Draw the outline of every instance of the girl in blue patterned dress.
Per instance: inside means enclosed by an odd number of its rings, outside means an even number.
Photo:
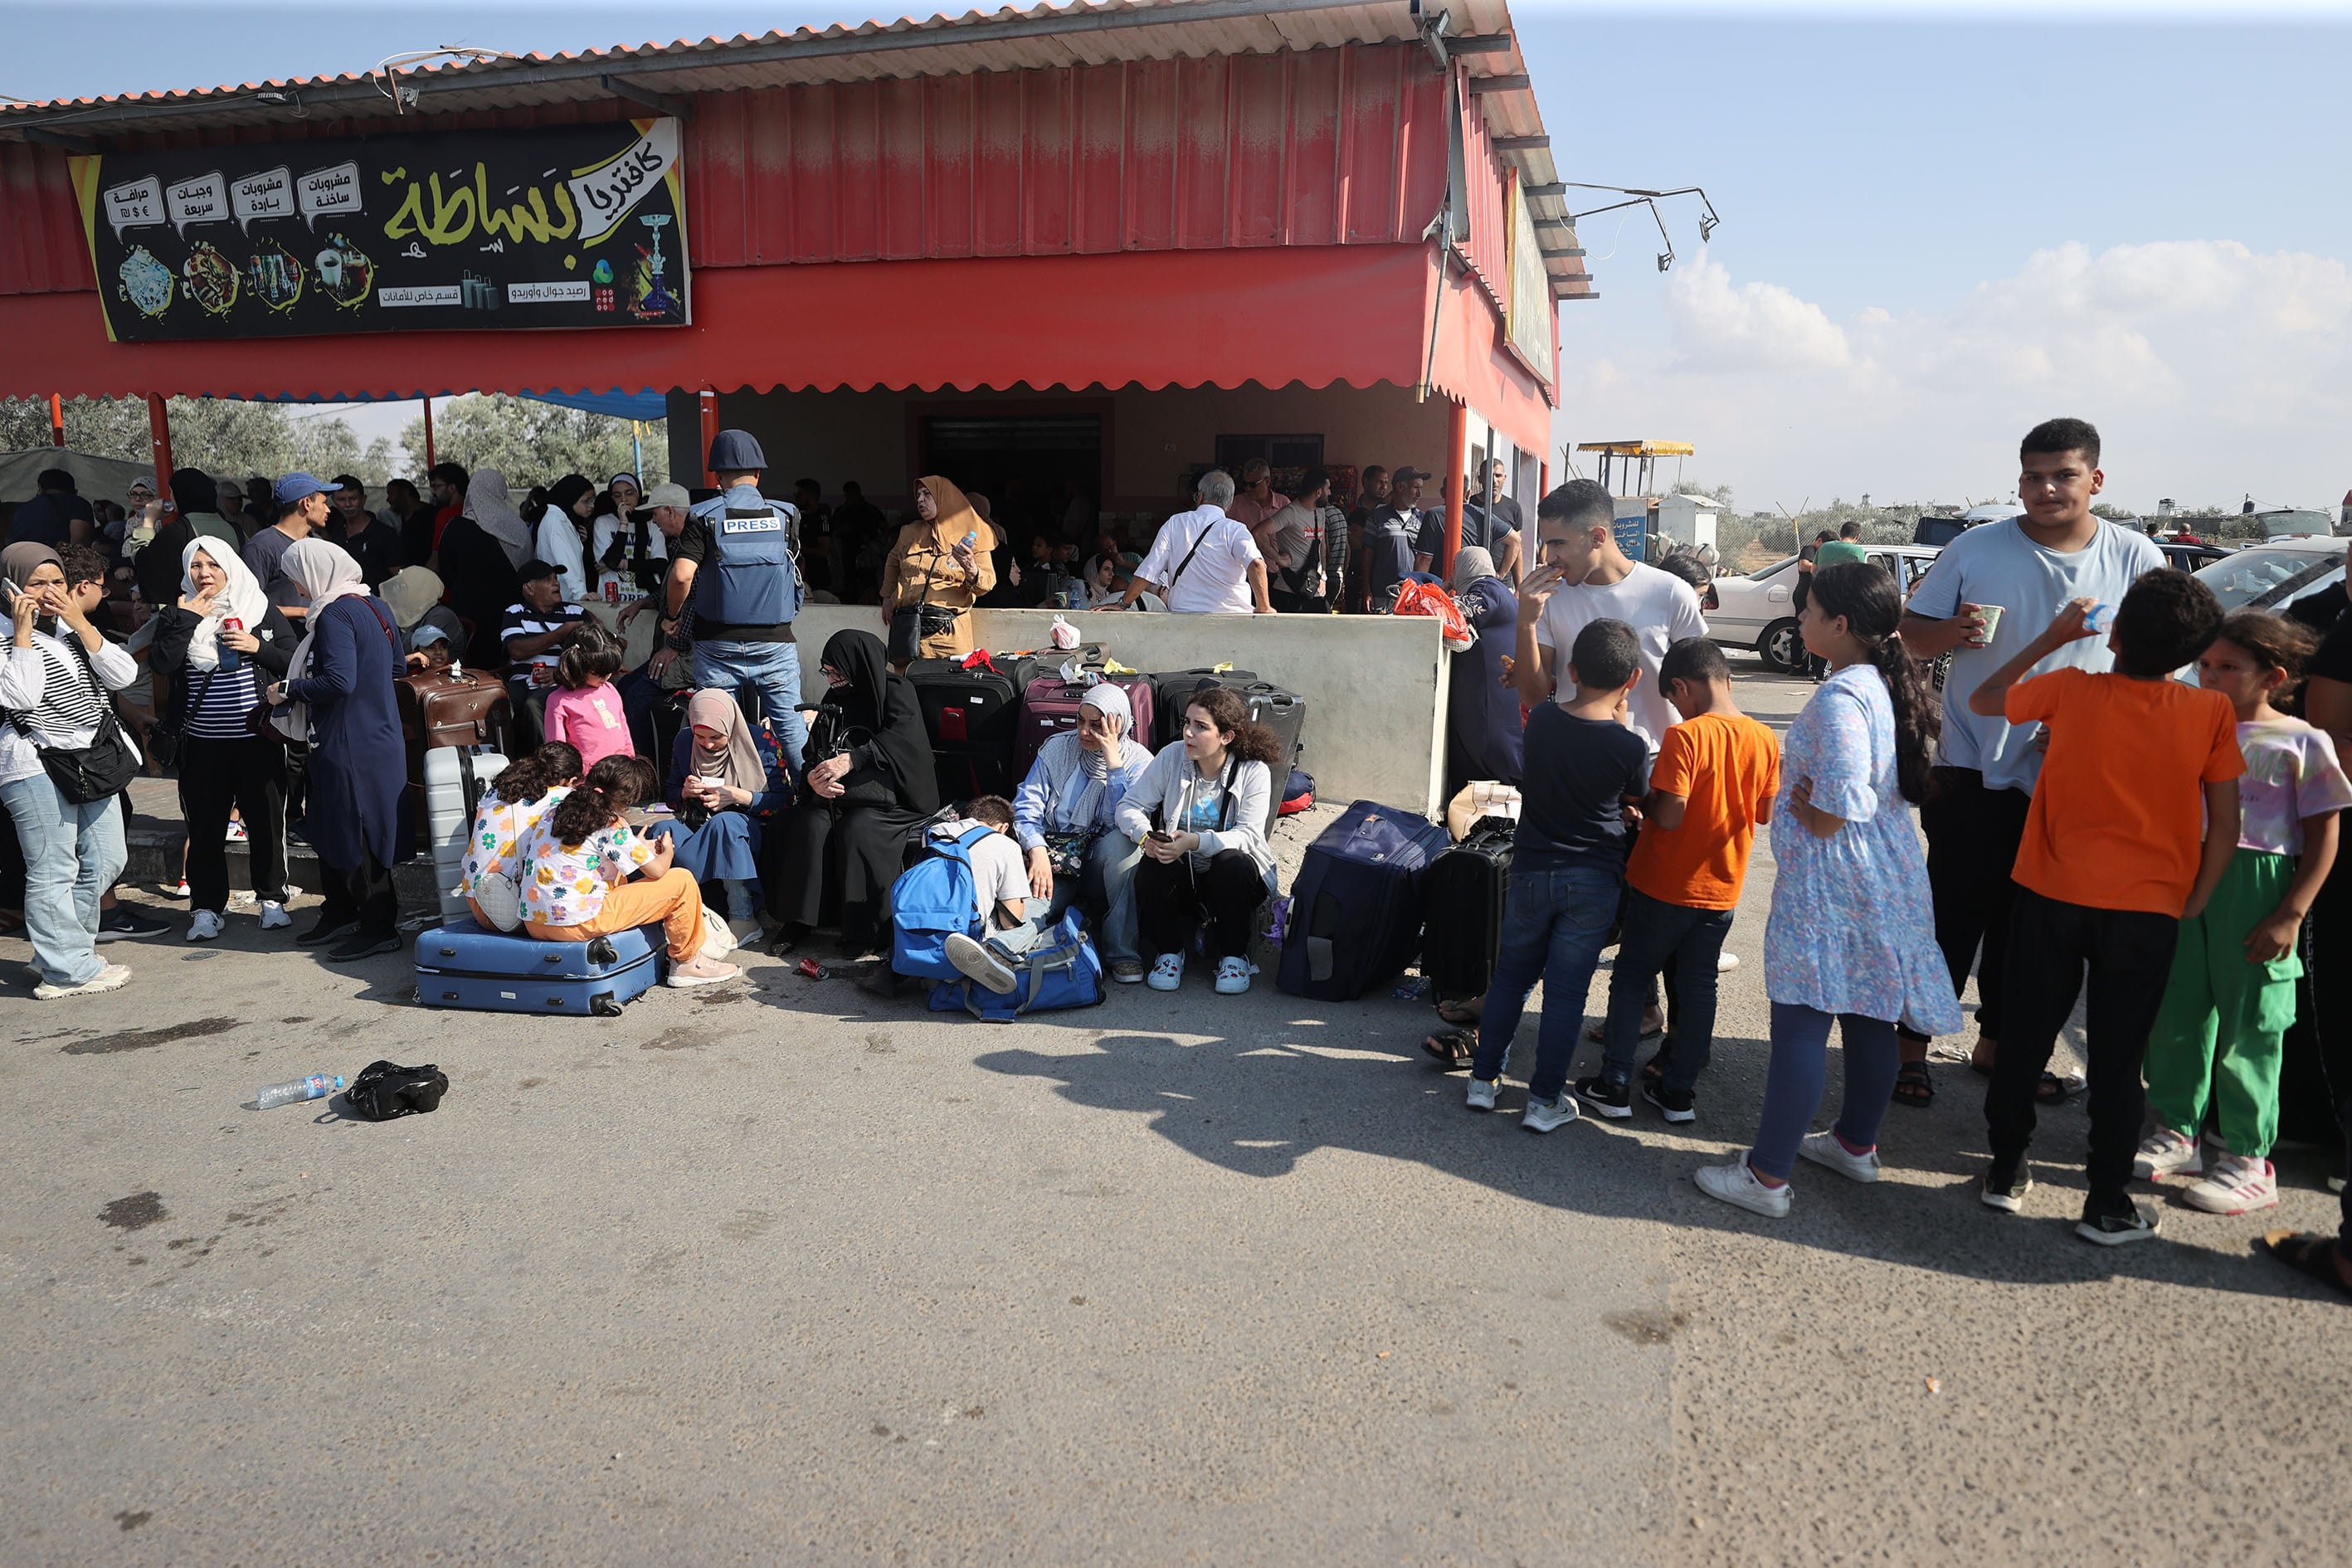
[[[1903,605],[1893,577],[1878,566],[1856,561],[1818,571],[1799,626],[1809,654],[1827,660],[1832,674],[1787,731],[1770,835],[1778,873],[1763,946],[1773,1048],[1755,1146],[1733,1163],[1698,1170],[1696,1184],[1710,1195],[1773,1218],[1787,1215],[1792,1200],[1789,1180],[1799,1154],[1861,1183],[1878,1179],[1876,1139],[1899,1066],[1896,1023],[1934,1035],[1958,1029],[1961,1016],[1935,937],[1924,856],[1910,808],[1924,797],[1938,712],[1923,674],[1895,636]],[[1845,1059],[1843,1107],[1832,1130],[1806,1134],[1825,1089],[1827,1039],[1832,1021],[1839,1025]]]

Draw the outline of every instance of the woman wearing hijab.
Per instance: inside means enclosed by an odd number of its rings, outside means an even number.
[[[1115,979],[1131,984],[1143,979],[1133,885],[1141,847],[1117,830],[1117,811],[1129,788],[1152,761],[1152,752],[1134,739],[1131,705],[1121,687],[1103,681],[1084,693],[1076,731],[1055,734],[1044,743],[1013,800],[1013,836],[1025,853],[1031,890],[1035,898],[1051,901],[1045,923],[1050,926],[1074,900],[1085,910]]]
[[[790,780],[780,748],[765,724],[752,725],[730,692],[708,688],[688,700],[687,723],[676,738],[665,795],[676,816],[673,826],[649,829],[672,835],[676,864],[692,873],[706,891],[715,884],[724,886],[730,921],[754,920],[761,899],[759,861],[766,824],[791,804]]]
[[[577,473],[566,475],[549,487],[532,489],[519,514],[535,526],[535,556],[557,566],[564,601],[584,605],[595,590],[600,573],[587,552],[597,497],[593,481]]]
[[[1505,673],[1505,659],[1512,652],[1517,613],[1517,596],[1497,574],[1489,551],[1470,545],[1459,551],[1453,564],[1451,591],[1478,637],[1473,647],[1449,655],[1449,694],[1447,716],[1447,800],[1473,780],[1494,780],[1517,786],[1521,781],[1524,721],[1517,691]]]
[[[824,646],[821,667],[831,689],[821,705],[804,757],[807,772],[798,801],[777,818],[765,837],[762,874],[770,914],[779,922],[774,951],[787,952],[837,910],[845,952],[863,956],[887,942],[887,893],[903,867],[904,836],[939,806],[935,769],[916,693],[908,679],[887,669],[882,642],[869,632],[837,632]]]
[[[282,742],[256,737],[245,722],[268,685],[286,675],[300,636],[268,598],[237,552],[219,540],[198,537],[184,544],[180,595],[157,613],[150,668],[172,682],[167,711],[182,736],[178,765],[180,797],[188,837],[185,875],[193,911],[188,942],[212,941],[223,933],[229,892],[225,836],[233,808],[241,816],[249,848],[251,878],[264,931],[291,926],[285,904],[284,803],[287,759]]]
[[[303,540],[287,550],[283,569],[307,597],[306,632],[282,680],[268,689],[264,699],[275,709],[296,703],[309,743],[305,834],[329,871],[320,921],[295,940],[310,948],[333,942],[326,956],[341,963],[398,949],[397,904],[389,868],[404,854],[408,814],[403,809],[406,758],[393,686],[404,665],[390,609],[366,591],[360,566],[346,552],[323,540]]]
[[[463,626],[456,612],[443,603],[444,588],[440,577],[427,567],[409,566],[385,580],[377,593],[392,612],[405,647],[416,647],[418,629],[428,626],[439,632],[453,649],[466,644]],[[423,653],[411,653],[406,661],[410,668],[422,668],[426,661]]]
[[[51,777],[41,753],[100,746],[102,740],[128,748],[111,708],[110,693],[131,686],[139,673],[131,655],[103,638],[67,588],[64,569],[57,551],[27,541],[0,549],[0,576],[5,576],[12,634],[0,669],[0,796],[14,824],[26,867],[25,919],[38,978],[33,994],[44,1000],[120,989],[131,977],[128,966],[103,963],[96,953],[100,895],[121,872],[126,858],[122,815],[112,794],[87,803],[71,800]]]
[[[960,488],[940,476],[919,479],[916,500],[919,521],[905,525],[885,562],[880,596],[883,619],[889,635],[888,657],[893,669],[901,670],[914,658],[961,657],[972,649],[971,606],[995,585],[996,573],[992,555],[999,542],[992,524],[979,517]]]
[[[500,635],[506,610],[521,598],[517,569],[532,555],[531,531],[510,503],[505,476],[492,468],[472,474],[467,493],[465,512],[446,526],[438,550],[439,574],[447,588],[448,604],[471,627],[464,662],[484,669],[502,669],[509,662]]]

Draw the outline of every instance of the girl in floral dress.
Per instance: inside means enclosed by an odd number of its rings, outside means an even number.
[[[1799,625],[1808,653],[1827,661],[1831,674],[1790,728],[1783,745],[1780,795],[1772,810],[1771,845],[1778,871],[1763,948],[1773,1047],[1755,1146],[1727,1164],[1700,1168],[1695,1180],[1708,1195],[1774,1218],[1789,1213],[1793,1163],[1800,1155],[1862,1183],[1878,1179],[1877,1133],[1899,1068],[1896,1023],[1933,1035],[1957,1031],[1961,1018],[1934,931],[1923,852],[1911,809],[1924,797],[1938,713],[1922,672],[1895,635],[1903,605],[1893,577],[1878,566],[1857,561],[1817,572]],[[1845,1054],[1842,1113],[1830,1131],[1806,1133],[1825,1089],[1827,1037],[1836,1022]]]
[[[510,765],[482,793],[464,860],[462,889],[478,925],[509,932],[520,927],[520,910],[512,861],[517,843],[580,782],[583,769],[580,752],[568,743],[553,741]]]

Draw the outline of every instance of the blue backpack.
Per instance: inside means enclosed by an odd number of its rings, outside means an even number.
[[[960,981],[962,977],[946,957],[944,943],[949,934],[981,935],[976,884],[969,858],[971,848],[994,829],[982,824],[954,841],[927,837],[925,858],[901,874],[890,894],[893,930],[891,968],[901,976]]]
[[[1025,1013],[1097,1005],[1105,1000],[1102,963],[1084,930],[1080,911],[1073,908],[1025,953],[997,952],[1017,975],[1013,992],[1000,995],[961,974],[932,988],[929,1004],[932,1011],[967,1010],[973,1017],[1008,1024]]]

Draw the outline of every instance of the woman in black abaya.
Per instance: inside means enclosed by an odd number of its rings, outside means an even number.
[[[820,707],[805,755],[806,776],[794,805],[769,828],[762,847],[762,879],[770,912],[779,923],[773,951],[785,953],[804,942],[812,928],[839,921],[844,952],[856,956],[887,951],[887,892],[902,868],[906,835],[939,806],[932,757],[916,694],[906,678],[887,672],[884,643],[870,632],[839,631],[825,644],[821,665],[831,689]]]

